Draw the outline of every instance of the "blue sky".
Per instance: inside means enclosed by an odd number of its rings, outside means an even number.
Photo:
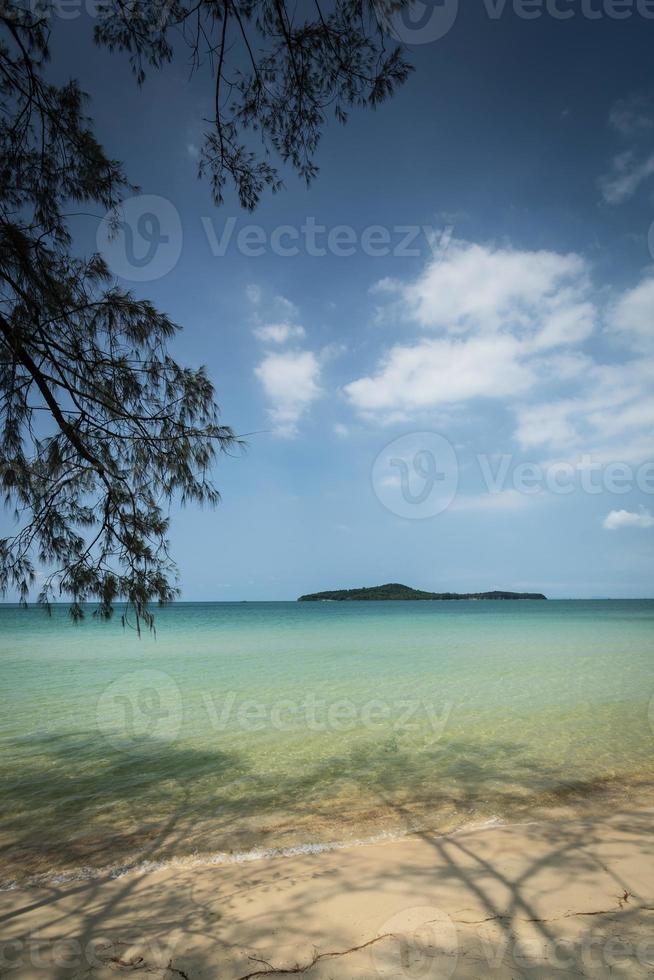
[[[329,126],[318,154],[321,175],[309,190],[288,172],[284,192],[266,197],[253,215],[241,211],[231,194],[218,210],[194,171],[213,88],[207,70],[190,79],[183,59],[137,88],[123,59],[92,47],[88,16],[55,23],[52,72],[76,75],[89,93],[100,138],[145,194],[165,199],[148,204],[171,239],[148,268],[130,269],[120,238],[108,257],[138,295],[150,297],[185,328],[173,352],[188,363],[208,365],[226,424],[249,436],[247,453],[222,459],[215,475],[224,499],[216,511],[174,511],[171,537],[185,599],[290,599],[305,591],[397,581],[432,590],[525,589],[560,596],[650,596],[654,567],[654,409],[653,248],[654,192],[654,88],[651,65],[654,23],[636,10],[618,20],[597,0],[592,20],[573,2],[574,17],[522,19],[510,4],[494,19],[482,2],[464,5],[445,37],[409,48],[416,71],[394,99],[373,113],[354,112],[347,127]],[[74,227],[81,249],[104,243],[97,218],[81,216]],[[143,256],[148,244],[135,236],[134,251]],[[313,248],[306,227],[321,226]]]

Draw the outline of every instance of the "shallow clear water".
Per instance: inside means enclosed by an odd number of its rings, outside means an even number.
[[[180,604],[157,612],[157,636],[137,636],[119,622],[71,624],[63,606],[49,619],[41,610],[0,607],[0,878],[4,881],[83,868],[96,869],[183,856],[362,838],[424,826],[450,828],[478,819],[507,818],[614,787],[621,793],[652,778],[654,767],[654,601],[281,603]]]

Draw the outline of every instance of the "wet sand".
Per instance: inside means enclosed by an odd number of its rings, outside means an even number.
[[[559,819],[471,829],[447,836],[424,832],[405,839],[333,851],[219,865],[173,866],[114,879],[94,879],[32,889],[16,889],[0,894],[0,975],[16,980],[85,978],[95,980],[141,975],[169,980],[223,980],[300,975],[309,979],[348,978],[415,980],[454,978],[646,977],[654,972],[654,806],[625,808],[594,819]]]

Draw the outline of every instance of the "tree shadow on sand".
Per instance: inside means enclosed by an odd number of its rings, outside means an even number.
[[[235,751],[197,749],[179,744],[163,744],[144,738],[124,752],[113,747],[98,733],[30,736],[9,746],[14,760],[11,769],[0,770],[0,795],[4,803],[0,825],[0,858],[4,866],[3,878],[29,870],[32,875],[84,865],[97,869],[117,864],[131,864],[196,851],[241,850],[356,837],[380,827],[400,833],[426,826],[452,828],[475,817],[499,815],[516,818],[540,802],[556,803],[567,798],[582,799],[604,787],[604,781],[579,782],[533,758],[523,746],[501,740],[485,745],[459,740],[435,744],[418,753],[393,734],[381,741],[363,737],[347,749],[301,771],[255,771],[246,757]]]
[[[34,840],[41,839],[40,861],[45,867],[62,843],[53,834],[52,801],[62,814],[61,828],[76,826],[79,838],[65,841],[68,856],[77,854],[95,868],[112,862],[122,847],[128,863],[157,862],[188,850],[188,839],[203,840],[198,828],[209,827],[206,839],[213,844],[245,842],[283,809],[289,827],[320,827],[336,795],[342,796],[342,837],[358,827],[363,816],[393,815],[394,825],[422,839],[435,860],[404,869],[424,897],[455,887],[467,895],[476,919],[454,919],[460,931],[491,923],[494,948],[512,948],[516,925],[528,921],[549,949],[557,943],[558,925],[540,916],[537,899],[544,897],[539,877],[545,864],[560,887],[598,870],[593,827],[567,823],[538,825],[537,832],[547,840],[546,852],[523,863],[515,876],[488,860],[474,835],[443,836],[419,823],[441,806],[464,817],[481,808],[517,815],[529,812],[535,801],[576,801],[610,791],[610,781],[565,781],[560,770],[543,766],[522,746],[504,741],[482,745],[461,741],[427,749],[420,762],[395,739],[375,744],[365,741],[305,772],[280,775],[254,773],[237,753],[196,751],[184,747],[143,744],[137,753],[110,752],[99,742],[74,735],[43,739],[25,780],[4,779],[0,785],[5,805],[0,856],[7,867],[34,853]],[[106,877],[45,886],[0,917],[14,939],[29,935],[32,912],[47,906],[48,936],[67,937],[73,927],[81,949],[100,934],[109,935],[112,972],[132,974],[140,962],[125,957],[125,948],[141,927],[125,917],[139,876],[130,873],[105,890]],[[229,876],[215,868],[215,899],[205,903],[192,894],[150,890],[146,917],[148,934],[162,941],[174,930],[184,935],[184,955],[156,967],[162,977],[241,977],[247,973],[214,972],[224,953],[243,943],[242,923],[230,920]],[[620,904],[619,896],[632,891],[630,883],[615,876],[615,895],[602,896],[602,926],[621,936],[640,920],[645,895]],[[649,824],[635,811],[611,827],[615,833],[641,834],[650,854],[654,848]],[[300,922],[315,885],[311,881],[285,898],[284,918]],[[252,950],[276,950],[270,927],[248,924],[246,945]],[[337,951],[339,939],[326,927],[313,929],[309,938],[318,950]],[[583,975],[586,951],[573,945],[568,949],[565,976]],[[362,898],[378,887],[383,868],[347,884]],[[66,964],[50,966],[45,975],[57,980],[79,975],[93,978],[94,968],[86,964],[83,974]],[[337,896],[343,885],[337,875],[320,878],[321,901]],[[284,873],[272,877],[265,863],[257,866],[256,882],[269,875],[271,890],[282,885]],[[480,975],[521,976],[519,969],[503,973],[505,956],[498,965],[485,965]],[[633,967],[613,963],[611,977],[634,977]],[[128,814],[129,829],[116,834],[115,811]],[[333,977],[349,976],[346,956],[333,964]],[[285,974],[276,963],[258,968],[271,977]],[[63,776],[71,757],[80,759],[75,775]],[[454,976],[468,976],[469,961],[459,963]],[[155,817],[166,802],[167,820]],[[331,836],[340,836],[332,814]],[[309,960],[303,973],[314,976]],[[87,821],[92,833],[79,832]],[[558,975],[553,967],[542,976]],[[257,820],[244,832],[242,824]]]

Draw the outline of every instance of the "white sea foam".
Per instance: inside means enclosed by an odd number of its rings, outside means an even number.
[[[481,821],[473,821],[447,833],[437,834],[432,830],[408,829],[401,834],[389,831],[363,838],[324,842],[309,842],[286,847],[257,848],[240,852],[221,852],[174,857],[158,861],[148,860],[100,868],[84,867],[34,876],[19,883],[15,881],[0,883],[0,892],[23,888],[33,888],[48,885],[68,884],[79,881],[103,879],[118,879],[129,875],[144,874],[173,869],[186,870],[194,868],[228,865],[299,856],[314,855],[394,841],[406,840],[422,832],[446,838],[500,826],[508,826],[500,817],[492,817]]]

